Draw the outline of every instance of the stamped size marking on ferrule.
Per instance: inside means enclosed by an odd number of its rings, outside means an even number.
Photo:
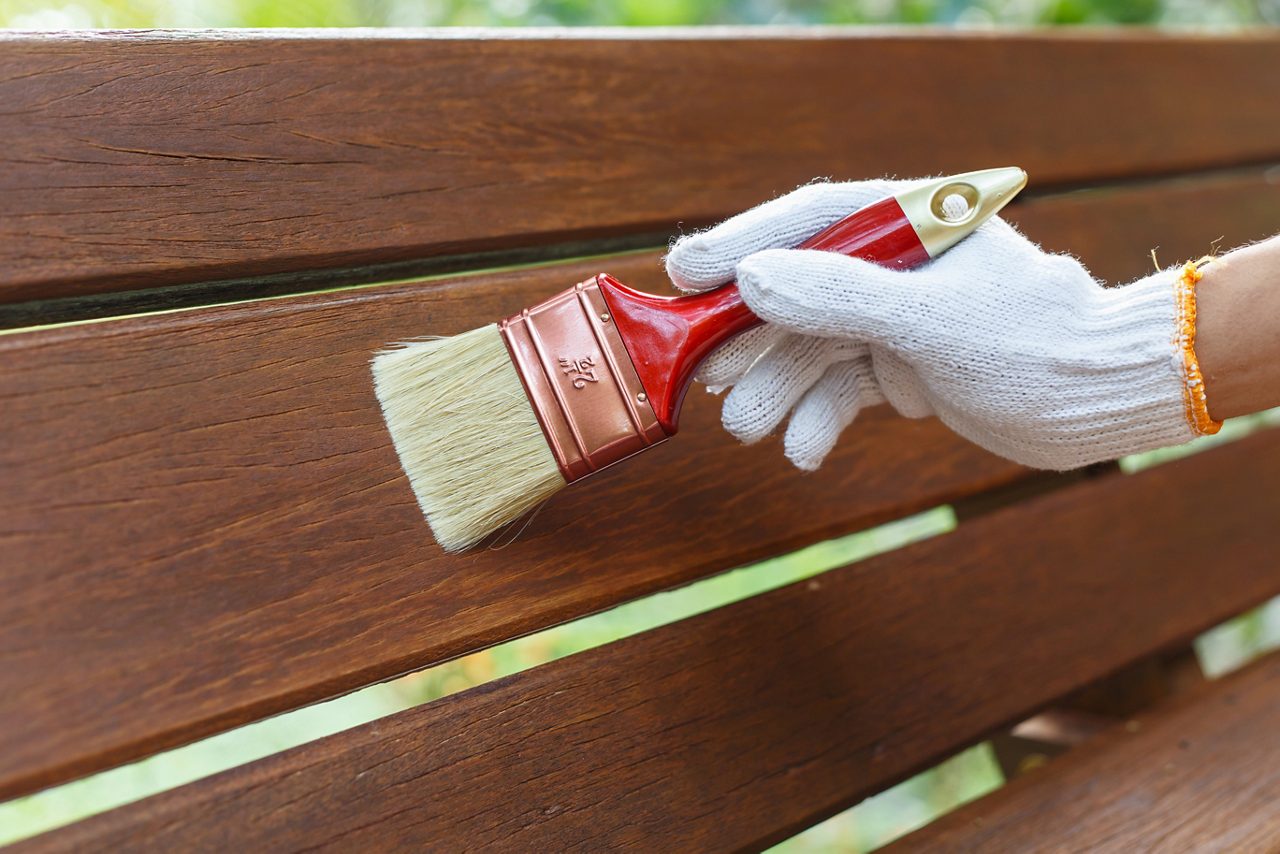
[[[563,373],[572,377],[572,384],[575,389],[581,390],[589,383],[595,383],[599,381],[595,373],[595,363],[593,355],[577,359],[573,359],[566,357],[559,357],[558,361]]]

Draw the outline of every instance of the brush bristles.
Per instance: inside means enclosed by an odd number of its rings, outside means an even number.
[[[376,392],[398,456],[438,543],[449,552],[465,549],[493,531],[523,515],[566,485],[496,325],[491,325],[449,338],[411,343],[375,355],[372,365]]]

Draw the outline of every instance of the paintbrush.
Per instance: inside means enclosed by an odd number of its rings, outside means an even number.
[[[698,364],[724,341],[761,323],[742,300],[734,283],[691,296],[666,297],[637,292],[602,273],[498,323],[452,337],[406,343],[375,355],[372,366],[376,392],[399,458],[437,542],[448,551],[460,551],[526,513],[571,483],[666,440],[675,434],[682,401]],[[905,267],[918,265],[948,249],[1004,207],[1026,183],[1026,173],[1014,167],[978,171],[926,181],[860,209],[805,241],[800,247],[844,253],[882,264]]]

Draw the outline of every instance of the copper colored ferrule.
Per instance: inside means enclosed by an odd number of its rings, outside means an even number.
[[[595,277],[500,322],[499,327],[539,422],[566,482],[570,482],[635,454],[668,438],[651,406]]]

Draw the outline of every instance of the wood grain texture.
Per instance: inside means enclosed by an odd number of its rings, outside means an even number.
[[[531,270],[277,300],[0,336],[0,473],[0,647],[7,655],[0,679],[0,793],[12,794],[112,765],[234,725],[324,698],[739,564],[1011,482],[1025,472],[966,445],[934,422],[904,422],[873,413],[856,427],[821,473],[808,477],[790,469],[773,442],[751,449],[736,446],[718,426],[715,401],[695,392],[677,440],[561,495],[541,512],[514,546],[447,558],[432,543],[390,445],[371,390],[367,358],[385,343],[427,333],[453,334],[503,316],[604,268],[639,287],[659,287],[657,256],[644,254]],[[1243,240],[1261,228],[1251,200],[1275,190],[1257,174],[1219,191],[1216,181],[1178,186],[1148,199],[1141,235],[1162,233],[1168,250],[1196,256],[1227,222]],[[1066,240],[1098,273],[1115,279],[1138,274],[1148,262],[1143,242],[1121,249],[1112,242],[1118,215],[1134,210],[1128,195],[1110,191],[1027,207],[1029,234],[1044,241]]]
[[[36,841],[19,851],[96,850],[251,850],[268,845],[274,850],[754,850],[790,835],[1128,662],[1184,641],[1203,629],[1280,591],[1275,564],[1280,532],[1270,521],[1280,510],[1280,431],[1273,431],[1140,474],[1095,479],[961,525],[958,531],[396,715],[118,810]]]
[[[904,423],[874,414],[821,475],[805,476],[789,467],[776,444],[740,447],[718,425],[717,399],[695,392],[678,439],[565,492],[545,507],[512,546],[448,557],[434,544],[394,454],[370,385],[368,359],[379,346],[425,332],[453,333],[508,314],[599,269],[587,264],[175,314],[0,337],[0,466],[6,486],[0,493],[0,694],[0,793],[15,793],[398,674],[695,578],[943,502],[1018,477],[1020,468],[974,449],[931,422]],[[655,285],[657,258],[650,254],[609,261],[623,279]]]
[[[1216,683],[1210,683],[1166,707],[1137,716],[1133,725],[1114,727],[1109,734],[1054,761],[1051,765],[947,816],[884,850],[896,854],[915,851],[1060,852],[1068,842],[1071,850],[1097,852],[1160,852],[1275,851],[1280,845],[1280,713],[1280,657],[1272,655]]]
[[[1025,200],[1007,216],[1048,250],[1075,254],[1097,275],[1116,284],[1155,271],[1152,252],[1163,268],[1213,252],[1221,252],[1280,233],[1280,165],[1201,175],[1189,175],[1140,185],[1095,188]]]
[[[639,232],[667,232],[677,223],[709,222],[821,175],[839,178],[946,173],[1008,163],[1025,166],[1038,186],[1280,160],[1280,127],[1261,109],[1280,88],[1280,36],[1056,35],[857,34],[849,30],[727,31],[617,36],[498,38],[422,33],[420,38],[276,37],[169,33],[9,37],[0,53],[0,301],[10,302],[341,267],[399,263],[431,256]],[[1194,119],[1203,104],[1212,104],[1213,121]]]

